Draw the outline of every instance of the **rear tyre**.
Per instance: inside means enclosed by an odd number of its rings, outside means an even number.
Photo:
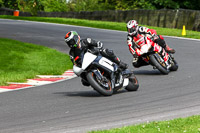
[[[113,93],[113,89],[112,89],[110,80],[107,79],[106,78],[106,77],[104,78],[107,80],[101,81],[99,81],[96,76],[93,72],[89,72],[86,77],[87,77],[87,79],[90,84],[94,89],[95,90],[101,94],[105,96],[111,96]]]
[[[150,55],[149,56],[151,64],[157,68],[161,73],[166,75],[169,73],[169,69],[168,71],[167,68],[164,62],[162,62],[157,59],[157,56],[156,58],[154,54]]]
[[[135,75],[133,73],[131,77],[129,77],[129,82],[128,87],[127,85],[125,89],[128,91],[137,91],[139,87],[139,83]]]

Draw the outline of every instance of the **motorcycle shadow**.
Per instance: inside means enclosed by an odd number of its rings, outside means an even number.
[[[160,71],[156,70],[139,70],[135,71],[136,70],[133,71],[135,75],[163,75]]]
[[[73,91],[71,92],[57,92],[53,94],[57,94],[62,95],[64,96],[75,97],[99,97],[103,96],[98,93],[94,91]]]
[[[74,91],[72,92],[57,92],[52,94],[64,95],[62,96],[76,97],[106,97],[102,95],[95,91]],[[126,90],[120,90],[118,91],[113,93],[113,95],[127,92]]]

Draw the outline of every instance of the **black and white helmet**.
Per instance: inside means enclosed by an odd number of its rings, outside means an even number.
[[[68,45],[70,48],[74,48],[79,46],[80,41],[80,37],[76,31],[72,31],[68,32],[65,36],[65,41]]]
[[[130,20],[127,24],[127,28],[128,34],[132,36],[136,35],[136,34],[138,31],[138,24],[136,20]]]

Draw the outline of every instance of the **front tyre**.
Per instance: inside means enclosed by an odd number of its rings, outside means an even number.
[[[129,82],[128,87],[127,85],[125,89],[128,91],[137,91],[139,87],[139,83],[135,75],[133,73],[131,77],[129,77]]]
[[[167,75],[169,72],[169,70],[167,70],[167,67],[165,63],[158,58],[162,58],[160,57],[156,57],[156,55],[154,54],[151,55],[149,55],[150,60],[151,64],[157,68],[161,73]],[[157,56],[161,56],[159,55],[157,54]]]
[[[113,89],[112,89],[110,80],[109,80],[105,77],[104,76],[105,80],[99,80],[93,72],[89,72],[86,77],[87,77],[87,79],[90,84],[96,91],[105,96],[111,96],[113,93]]]

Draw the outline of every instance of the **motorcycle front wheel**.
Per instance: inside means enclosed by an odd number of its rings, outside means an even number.
[[[89,72],[86,77],[87,77],[87,79],[90,84],[94,89],[95,90],[101,94],[105,96],[111,96],[113,93],[113,89],[112,89],[110,80],[108,80],[105,76],[104,79],[106,80],[99,80],[96,75],[92,72]]]
[[[169,73],[169,69],[168,71],[167,68],[164,62],[163,62],[158,58],[161,58],[159,54],[155,55],[157,54],[151,54],[153,55],[149,55],[149,59],[151,64],[157,68],[161,73],[166,75]]]

